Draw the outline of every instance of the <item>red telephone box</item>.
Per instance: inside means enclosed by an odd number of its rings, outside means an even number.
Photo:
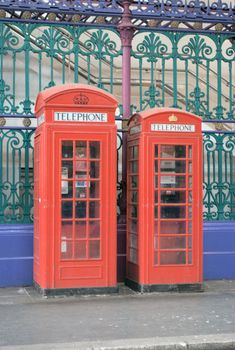
[[[157,290],[161,291],[182,290],[201,290],[202,282],[202,145],[201,122],[199,117],[183,111],[172,109],[159,109],[155,108],[132,116],[129,122],[128,137],[128,151],[127,208],[127,284],[140,291],[152,291]]]
[[[116,138],[115,111],[117,107],[117,100],[110,94],[93,87],[77,84],[50,88],[38,94],[35,111],[38,123],[35,139],[35,193],[34,248],[34,281],[45,294],[56,294],[67,290],[76,292],[92,291],[97,288],[99,292],[116,291]]]

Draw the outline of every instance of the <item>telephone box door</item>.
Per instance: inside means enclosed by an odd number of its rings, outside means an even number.
[[[107,246],[108,224],[109,217],[108,212],[107,193],[109,189],[107,188],[108,178],[108,136],[97,134],[93,136],[83,133],[82,135],[76,134],[73,136],[64,133],[56,135],[56,148],[57,152],[56,163],[56,172],[58,180],[56,183],[56,198],[59,198],[56,204],[55,212],[57,212],[55,232],[60,232],[55,237],[55,288],[70,288],[78,286],[92,287],[95,279],[97,286],[107,285],[108,276],[106,272],[109,250]]]
[[[148,191],[152,209],[151,212],[152,231],[150,235],[148,248],[149,252],[148,256],[151,257],[148,261],[149,280],[153,284],[192,283],[192,281],[200,281],[201,262],[200,255],[201,244],[199,231],[201,229],[199,221],[195,218],[200,217],[201,204],[200,201],[201,176],[197,171],[197,166],[201,163],[199,145],[196,139],[183,137],[175,139],[172,137],[167,138],[159,136],[158,139],[149,137],[149,158],[150,178]]]

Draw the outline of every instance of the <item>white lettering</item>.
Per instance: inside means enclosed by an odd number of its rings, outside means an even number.
[[[79,122],[107,122],[108,120],[108,118],[107,113],[80,112],[54,112],[54,120],[57,121],[72,121]]]
[[[169,132],[195,132],[195,125],[183,124],[151,124],[151,131]]]

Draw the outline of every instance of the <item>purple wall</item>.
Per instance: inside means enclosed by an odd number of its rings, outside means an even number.
[[[20,286],[32,284],[33,265],[33,225],[0,225],[0,287]],[[204,222],[204,280],[227,279],[235,279],[235,221],[213,221],[215,222]],[[118,231],[118,276],[119,282],[123,280],[125,276],[125,225],[121,226]]]

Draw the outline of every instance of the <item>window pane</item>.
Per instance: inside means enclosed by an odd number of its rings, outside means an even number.
[[[90,141],[90,158],[95,159],[101,158],[100,157],[100,142],[96,141]]]
[[[73,196],[73,185],[72,181],[66,181],[62,180],[61,183],[61,190],[62,198],[72,198]]]
[[[185,188],[186,186],[186,181],[185,176],[179,176],[167,175],[163,175],[165,176],[161,176],[161,187],[164,188]]]
[[[78,259],[86,259],[86,241],[80,240],[75,242],[75,258]]]
[[[92,258],[99,258],[100,256],[100,242],[101,241],[97,240],[92,241],[94,240],[90,241],[89,242],[89,256],[87,257]]]
[[[186,236],[170,237],[165,236],[160,238],[160,249],[173,249],[182,248],[186,248]]]
[[[158,160],[155,160],[154,163],[154,167],[155,173],[158,173]]]
[[[137,221],[135,220],[131,220],[130,223],[130,231],[133,233],[137,233]]]
[[[86,236],[86,222],[84,221],[76,221],[75,224],[75,237],[76,239],[81,238],[85,238]]]
[[[85,218],[86,216],[86,201],[76,201],[75,204],[75,217],[78,218]]]
[[[73,224],[74,223],[65,221],[61,223],[61,237],[62,241],[64,239],[71,239],[72,237],[73,228]]]
[[[97,181],[91,181],[90,184],[90,198],[99,198],[99,182]]]
[[[61,208],[61,217],[64,218],[72,218],[73,216],[73,207],[72,203],[74,202],[70,201],[62,201]]]
[[[72,243],[71,241],[61,240],[61,258],[64,259],[72,259],[73,255],[72,248]]]
[[[66,179],[74,177],[73,176],[73,162],[71,161],[62,161],[61,175],[62,179]]]
[[[132,161],[131,164],[131,172],[133,173],[137,173],[138,169],[138,162],[136,161]]]
[[[170,191],[161,191],[161,203],[176,203],[174,204],[181,203],[186,203],[186,192],[184,191],[172,191],[168,190]]]
[[[99,178],[99,162],[97,161],[95,162],[90,162],[90,177],[93,178]]]
[[[160,263],[161,265],[176,264],[186,264],[186,252],[161,252],[160,255]]]
[[[172,222],[166,221],[161,221],[160,226],[160,233],[163,234],[186,234],[186,222],[184,221],[176,221]]]
[[[186,216],[186,209],[185,207],[169,206],[162,206],[161,209],[161,218],[185,218]]]
[[[132,191],[131,194],[131,202],[137,202],[137,191]]]
[[[138,182],[138,177],[136,176],[131,176],[131,188],[137,188]]]
[[[62,141],[62,158],[72,158],[73,156],[73,141]]]
[[[158,157],[158,145],[155,145],[154,153],[155,157]]]
[[[75,155],[77,159],[86,158],[87,152],[87,142],[85,141],[76,141],[76,146]]]
[[[179,146],[171,145],[162,145],[161,148],[161,158],[185,158],[186,156],[186,146],[182,145],[184,146],[178,145]]]
[[[100,216],[100,205],[98,201],[90,201],[89,204],[89,217],[92,218],[99,218]]]
[[[77,181],[75,184],[75,197],[78,198],[86,198],[87,196],[87,188],[85,187],[77,187],[76,185],[80,184],[82,183]]]
[[[100,221],[90,221],[89,224],[88,233],[90,238],[99,238],[100,236]]]

